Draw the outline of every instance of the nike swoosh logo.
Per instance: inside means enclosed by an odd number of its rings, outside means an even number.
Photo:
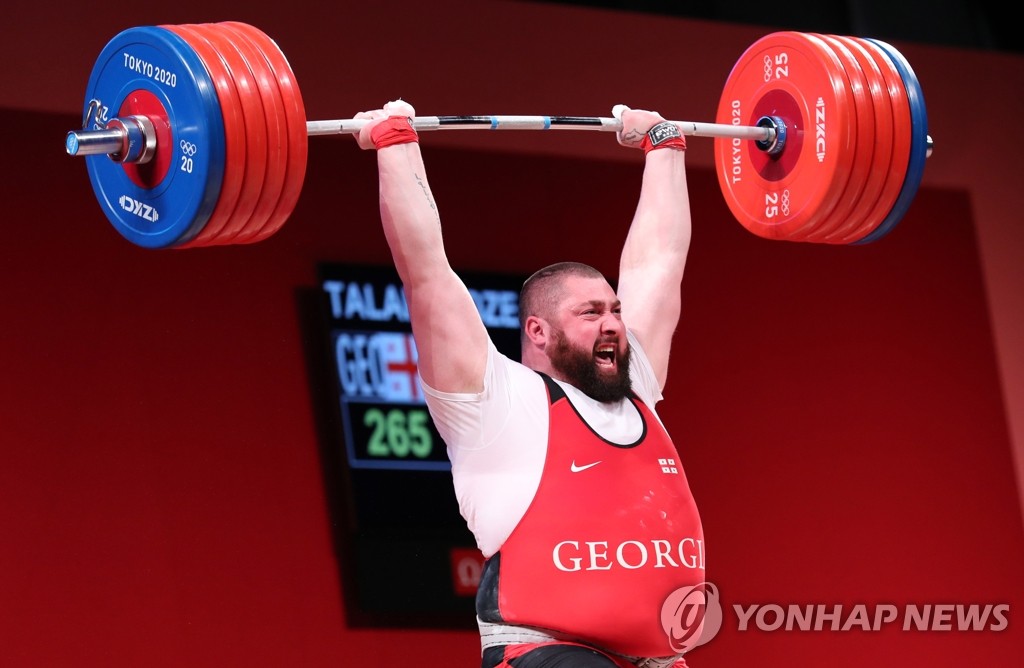
[[[576,465],[574,460],[571,464],[571,470],[573,473],[583,471],[597,465],[601,463],[601,461],[595,462],[581,466]]]

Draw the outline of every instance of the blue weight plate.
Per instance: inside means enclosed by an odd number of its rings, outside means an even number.
[[[152,161],[165,167],[156,172],[118,163],[104,155],[86,156],[87,166],[94,191],[109,220],[123,237],[141,247],[164,248],[181,244],[193,238],[209,220],[218,199],[224,174],[226,155],[224,125],[215,86],[202,61],[191,47],[177,35],[161,27],[135,27],[121,32],[106,45],[95,64],[87,86],[85,106],[94,98],[102,102],[101,121],[106,121],[131,108],[131,100],[139,96],[156,99],[166,117],[155,119],[164,132],[158,132],[157,157]]]
[[[872,232],[852,245],[862,245],[876,241],[889,233],[904,216],[916,194],[921,182],[928,151],[928,127],[926,109],[922,90],[918,80],[909,63],[896,48],[880,40],[869,38],[869,41],[877,45],[890,59],[902,78],[906,92],[911,114],[912,136],[909,162],[903,185],[888,215]]]

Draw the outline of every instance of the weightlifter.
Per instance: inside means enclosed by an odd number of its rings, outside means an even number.
[[[682,278],[689,245],[691,222],[684,161],[686,142],[678,127],[653,112],[616,106],[612,113],[624,123],[617,142],[646,152],[640,198],[622,251],[616,292],[598,270],[577,262],[558,263],[537,271],[523,285],[520,304],[522,364],[499,353],[491,341],[469,293],[446,259],[438,210],[430,190],[409,103],[397,101],[354,117],[369,120],[356,137],[361,148],[377,150],[381,218],[393,259],[404,286],[419,357],[419,373],[431,414],[447,446],[459,508],[487,561],[475,602],[482,643],[482,667],[547,668],[657,668],[686,665],[681,654],[698,644],[701,617],[679,603],[681,596],[705,583],[705,549],[701,522],[675,447],[654,410],[665,384],[672,338],[680,316]]]

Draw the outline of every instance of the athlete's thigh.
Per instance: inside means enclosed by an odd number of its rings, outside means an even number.
[[[513,668],[618,668],[612,660],[603,654],[595,650],[577,645],[563,645],[555,644],[542,646],[528,652],[522,656],[509,661]]]

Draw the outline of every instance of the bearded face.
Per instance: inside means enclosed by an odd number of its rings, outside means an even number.
[[[565,380],[595,400],[607,403],[618,401],[628,396],[631,386],[629,374],[629,346],[622,352],[613,340],[598,339],[591,349],[576,345],[566,337],[563,330],[554,330],[553,335],[553,343],[549,355],[552,366]]]

